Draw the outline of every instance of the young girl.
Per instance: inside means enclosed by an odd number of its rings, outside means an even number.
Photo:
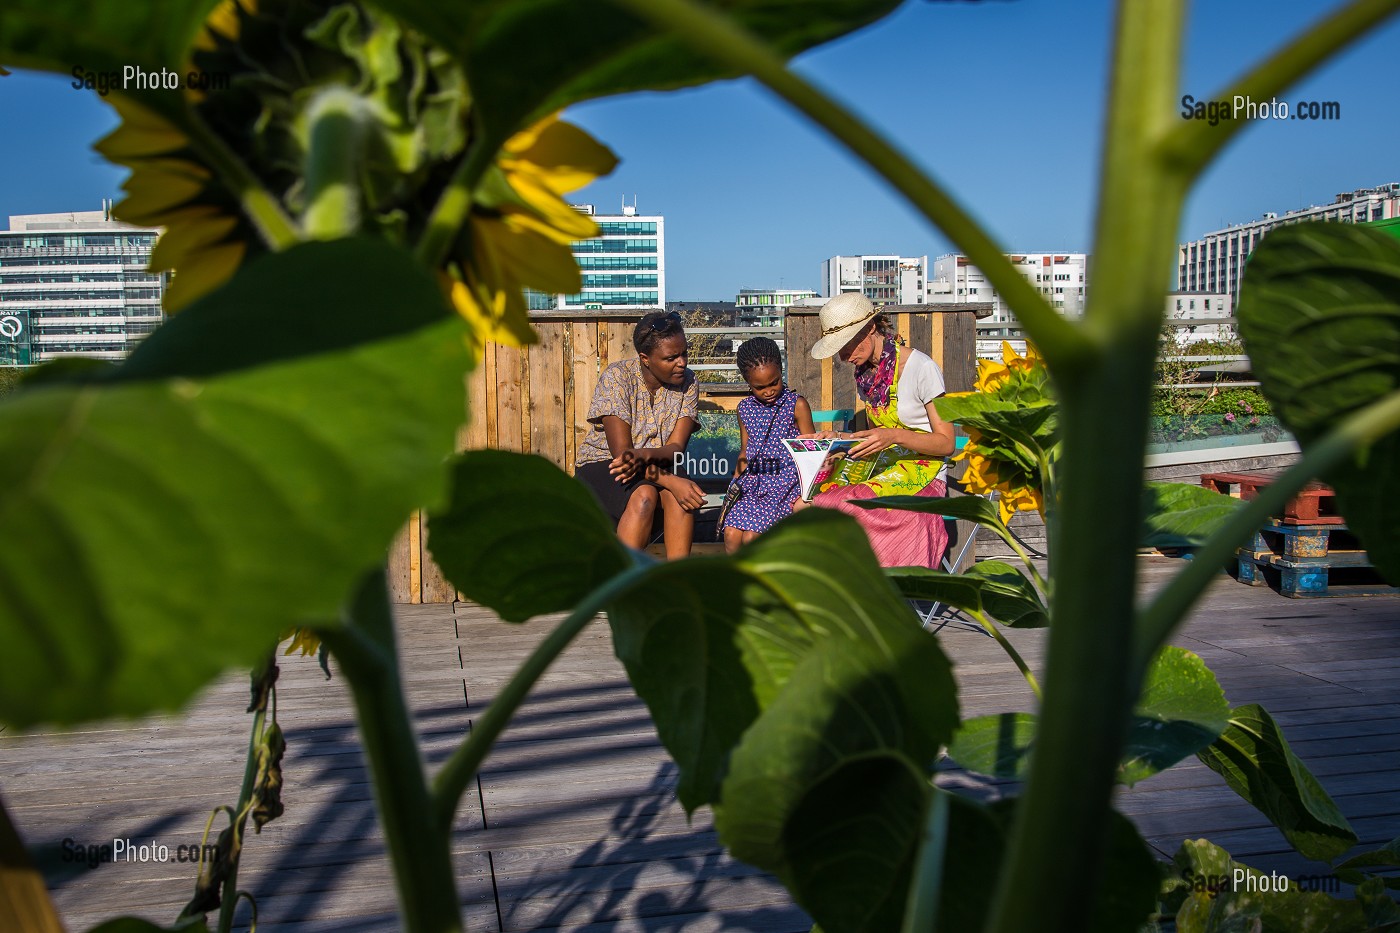
[[[737,367],[751,389],[751,396],[738,405],[741,453],[736,468],[736,482],[744,491],[724,520],[725,552],[732,553],[790,513],[798,492],[798,476],[794,461],[781,447],[781,440],[815,432],[809,403],[783,383],[780,352],[775,342],[764,336],[744,341],[737,353]]]

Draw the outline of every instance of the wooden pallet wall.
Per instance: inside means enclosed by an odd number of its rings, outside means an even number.
[[[490,448],[540,454],[572,474],[578,449],[589,428],[586,418],[599,372],[610,363],[633,356],[632,333],[640,314],[543,312],[531,317],[539,342],[523,348],[488,344],[481,364],[467,377],[465,389],[469,419],[458,433],[458,450]],[[898,328],[911,345],[927,352],[944,367],[949,391],[970,389],[975,372],[975,314],[968,309],[901,306],[891,309]],[[789,314],[786,346],[803,350],[788,354],[788,381],[817,408],[857,408],[853,371],[848,365],[813,361],[806,351],[820,331],[814,310]],[[394,601],[404,603],[450,602],[458,596],[430,558],[424,517],[416,513],[391,545],[388,572]],[[731,390],[702,392],[701,409],[733,409],[744,394]]]

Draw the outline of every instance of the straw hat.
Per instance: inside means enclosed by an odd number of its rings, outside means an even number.
[[[858,293],[844,293],[829,300],[821,308],[819,318],[823,334],[811,348],[811,356],[816,359],[823,359],[833,356],[867,324],[876,316],[877,310],[869,299]]]

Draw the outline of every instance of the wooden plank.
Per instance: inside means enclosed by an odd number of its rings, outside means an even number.
[[[636,321],[606,321],[601,325],[606,331],[606,354],[604,367],[618,361],[634,358],[638,355],[632,339]]]
[[[856,410],[862,407],[856,388],[855,379],[855,367],[838,359],[833,356],[832,360],[831,383],[831,392],[832,404],[827,407],[839,409],[851,409]]]
[[[833,358],[829,357],[821,360],[820,365],[819,397],[821,410],[831,410],[836,408],[836,404],[833,389],[833,377],[834,365]]]
[[[492,448],[499,448],[499,394],[496,373],[496,345],[492,343],[485,346],[481,368],[486,400],[485,411],[485,446]]]
[[[410,554],[410,526],[406,523],[396,535],[389,548],[387,575],[391,600],[396,603],[418,602],[413,597],[415,592],[412,577]]]
[[[421,513],[416,511],[410,517],[408,525],[408,569],[409,603],[418,604],[422,602],[422,571],[423,549]]]
[[[496,392],[497,438],[494,446],[504,450],[519,452],[524,450],[525,439],[523,433],[522,389],[524,360],[519,348],[498,344],[495,349],[496,371]]]
[[[574,382],[573,347],[573,325],[565,321],[561,326],[561,373],[563,384],[563,415],[559,424],[564,452],[563,469],[570,474],[574,472],[575,458],[575,434],[574,429],[576,392]]]
[[[784,318],[784,336],[787,384],[803,397],[815,411],[829,406],[822,405],[822,364],[811,357],[810,351],[818,332],[815,316],[799,314],[789,311]]]
[[[948,391],[971,391],[976,377],[976,355],[975,316],[973,312],[960,311],[934,315],[942,324],[943,365],[945,381]]]
[[[593,427],[586,419],[601,370],[599,362],[600,343],[599,326],[596,322],[580,322],[571,325],[573,351],[571,361],[573,392],[573,415],[570,421],[571,435],[569,446],[573,459],[569,466],[571,472],[576,464],[577,450]]]
[[[561,467],[565,468],[566,432],[570,428],[565,416],[565,381],[564,332],[570,325],[556,322],[543,322],[535,325],[540,341],[529,348],[529,451],[545,457]]]
[[[932,312],[921,312],[910,315],[910,332],[909,341],[910,345],[936,359],[933,354],[932,320],[942,316]]]
[[[420,539],[422,543],[422,582],[421,586],[422,598],[421,602],[425,604],[454,602],[456,595],[455,589],[445,577],[428,550],[427,514],[420,512]]]
[[[944,369],[948,360],[946,341],[945,321],[948,315],[938,313],[929,315],[927,320],[929,337],[928,346],[925,352],[939,365],[940,369]]]

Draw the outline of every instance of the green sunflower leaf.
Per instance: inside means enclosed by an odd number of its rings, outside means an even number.
[[[1251,256],[1242,285],[1238,314],[1242,338],[1272,409],[1306,449],[1347,416],[1381,403],[1395,404],[1400,397],[1400,241],[1360,224],[1304,223],[1276,229]],[[1340,512],[1366,547],[1375,566],[1390,582],[1400,584],[1400,501],[1390,492],[1400,471],[1400,431],[1390,431],[1322,477],[1335,488]]]
[[[489,0],[467,4],[428,4],[415,0],[376,0],[378,6],[401,16],[457,54],[467,66],[474,97],[479,101],[488,134],[501,140],[531,119],[578,101],[641,90],[671,89],[738,75],[733,69],[695,51],[690,45],[607,0]],[[731,0],[716,5],[786,56],[839,37],[872,22],[897,8],[899,0],[808,0],[800,5],[782,0]]]
[[[1275,721],[1260,705],[1252,704],[1231,710],[1228,728],[1215,741],[1198,753],[1198,758],[1221,775],[1233,790],[1271,820],[1295,849],[1306,857],[1328,862],[1354,846],[1359,839],[1328,793],[1291,749]]]
[[[1243,503],[1239,500],[1198,485],[1178,483],[1148,483],[1144,490],[1143,497],[1144,528],[1142,542],[1144,546],[1171,547],[1197,545],[1210,538]]]
[[[1208,745],[1224,732],[1231,710],[1214,675],[1199,657],[1183,649],[1169,646],[1160,653],[1147,675],[1142,693],[1135,707],[1117,779],[1130,785],[1168,768]],[[973,718],[963,723],[948,750],[949,757],[966,769],[1004,779],[1026,779],[1039,718],[1030,713],[1008,713]]]
[[[568,610],[610,577],[625,570],[632,562],[609,521],[583,485],[540,456],[484,449],[459,455],[452,470],[452,493],[446,508],[428,516],[428,546],[447,579],[469,598],[496,611],[505,621],[522,621],[541,614]]]
[[[333,625],[359,576],[384,560],[386,546],[412,509],[438,503],[446,490],[445,463],[464,415],[463,378],[469,364],[464,325],[448,311],[436,284],[403,252],[353,241],[304,245],[251,263],[226,287],[196,303],[107,378],[80,384],[49,383],[19,390],[0,403],[0,513],[0,679],[0,721],[19,726],[141,714],[174,708],[226,667],[250,665],[286,630],[305,624]],[[241,312],[260,326],[236,326]]]

